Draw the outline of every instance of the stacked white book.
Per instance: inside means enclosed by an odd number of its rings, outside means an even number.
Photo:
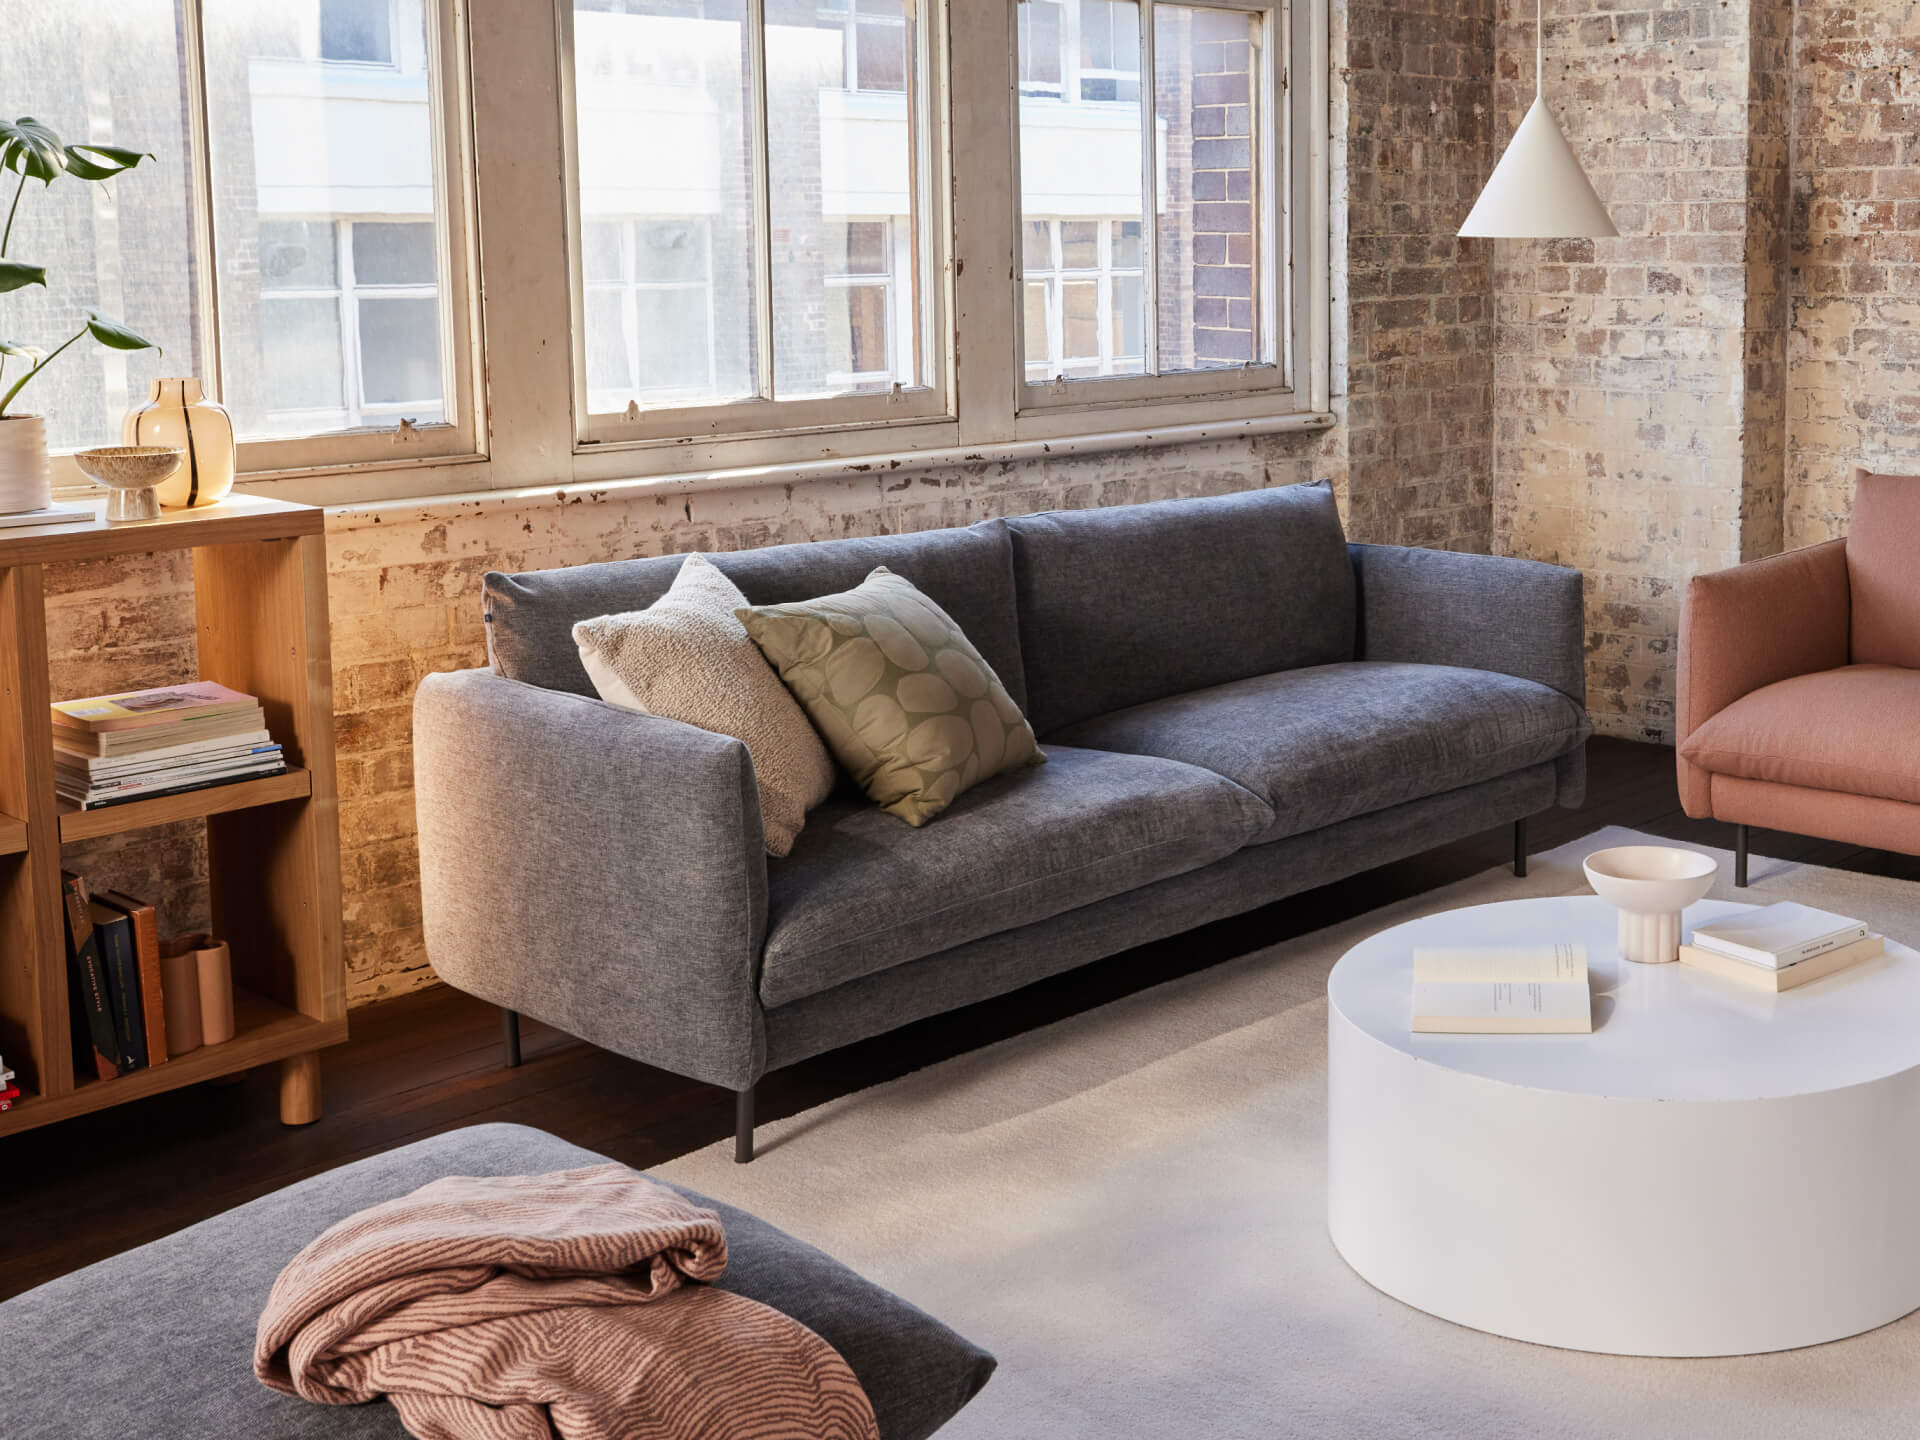
[[[92,809],[280,773],[286,769],[281,747],[272,740],[257,699],[212,682],[195,683],[57,703],[52,708],[57,796],[80,809]]]
[[[1736,982],[1778,993],[1822,978],[1884,951],[1884,938],[1870,933],[1865,922],[1792,902],[1780,902],[1694,929],[1691,943],[1680,948],[1680,961]]]

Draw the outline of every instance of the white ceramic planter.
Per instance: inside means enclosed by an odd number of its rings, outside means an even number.
[[[0,513],[13,513],[47,508],[51,503],[51,484],[43,418],[31,415],[0,417]]]

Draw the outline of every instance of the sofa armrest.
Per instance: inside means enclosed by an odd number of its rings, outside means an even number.
[[[1358,544],[1349,546],[1356,572],[1359,618],[1356,654],[1361,659],[1437,664],[1486,670],[1531,680],[1560,691],[1585,709],[1585,624],[1580,571],[1533,561],[1477,554],[1394,546]]]
[[[1784,679],[1847,665],[1849,656],[1850,596],[1845,540],[1834,540],[1692,578],[1685,593],[1680,620],[1676,706],[1676,747],[1683,747],[1694,730],[1742,696]],[[1711,814],[1707,772],[1679,757],[1678,776],[1683,807],[1690,816],[1703,819]]]
[[[539,1019],[610,1050],[709,1083],[743,1089],[764,1069],[765,1043],[757,980],[766,922],[767,876],[755,776],[742,742],[677,722],[472,670],[426,678],[414,706],[414,763],[424,921],[429,960],[442,978],[461,990]]]

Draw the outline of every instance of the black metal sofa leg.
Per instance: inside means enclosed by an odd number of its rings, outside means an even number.
[[[1749,827],[1744,824],[1737,824],[1735,828],[1735,886],[1744,889],[1748,884]]]
[[[1516,878],[1525,878],[1527,874],[1527,820],[1523,817],[1513,823],[1513,872]]]
[[[742,1164],[750,1163],[754,1157],[754,1088],[749,1086],[735,1092],[736,1105],[735,1162]]]
[[[502,1008],[501,1012],[502,1034],[506,1068],[518,1068],[522,1062],[519,1027],[519,1016],[514,1010]]]

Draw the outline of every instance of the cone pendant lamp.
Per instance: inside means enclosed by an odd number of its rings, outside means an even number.
[[[1458,234],[1463,237],[1522,238],[1615,237],[1618,233],[1544,100],[1543,25],[1537,0],[1536,19],[1536,96]]]

